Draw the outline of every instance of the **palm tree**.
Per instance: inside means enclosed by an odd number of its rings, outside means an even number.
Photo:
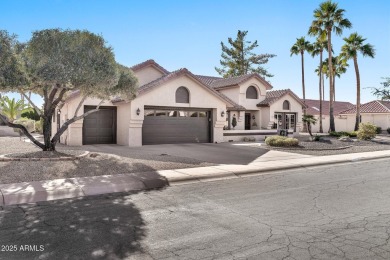
[[[12,122],[19,117],[22,113],[27,112],[32,110],[32,109],[24,104],[22,100],[15,101],[15,99],[10,99],[6,96],[5,96],[0,99],[0,110],[2,114],[6,116],[9,120],[11,122]]]
[[[359,35],[355,32],[348,37],[343,39],[345,43],[342,47],[341,55],[346,59],[353,59],[356,77],[356,94],[357,92],[356,99],[356,114],[355,131],[358,130],[359,125],[360,121],[360,74],[357,59],[358,53],[362,54],[364,58],[366,56],[374,58],[375,54],[375,50],[373,45],[366,43],[365,45],[364,42],[366,39]]]
[[[309,34],[314,33],[318,34],[319,32],[316,28],[323,30],[322,34],[327,36],[328,44],[328,65],[330,73],[333,73],[332,54],[331,50],[332,42],[332,32],[336,32],[336,35],[342,35],[343,29],[352,27],[351,23],[348,19],[344,18],[344,14],[345,10],[338,8],[338,4],[329,0],[320,4],[319,8],[314,10],[314,19],[311,26],[312,31],[309,30]],[[330,98],[330,108],[329,112],[330,116],[330,130],[335,132],[335,127],[333,109],[333,102],[332,98]],[[333,81],[333,77],[331,75],[329,78],[330,93],[330,97],[334,97]]]
[[[335,56],[337,57],[332,57],[333,70],[332,77],[333,96],[329,97],[333,102],[336,101],[335,96],[335,85],[336,77],[340,78],[342,73],[343,74],[347,71],[347,67],[349,67],[349,65],[346,60],[346,59],[340,56]],[[328,65],[328,59],[325,59],[323,63],[323,67],[322,71],[327,78],[331,77],[330,76],[330,73]]]
[[[297,38],[297,39],[296,43],[292,46],[290,50],[291,54],[290,56],[295,55],[301,54],[301,66],[302,80],[302,84],[303,100],[305,104],[305,89],[304,70],[304,53],[307,52],[311,52],[313,47],[312,46],[309,41],[306,41],[304,36],[300,38]],[[304,109],[304,114],[306,114],[306,109]]]
[[[312,57],[319,55],[320,57],[320,61],[318,69],[319,70],[315,72],[318,72],[319,78],[319,97],[320,101],[319,108],[320,115],[319,120],[319,133],[323,133],[322,117],[323,111],[322,112],[323,92],[324,94],[323,88],[324,90],[323,81],[323,75],[322,71],[323,61],[323,52],[327,47],[327,42],[324,37],[319,36],[316,41],[313,45],[313,48],[311,53]]]
[[[312,138],[311,125],[315,125],[317,121],[317,120],[313,115],[307,114],[302,116],[302,121],[306,126],[307,124],[307,128],[310,136]]]
[[[348,65],[347,60],[340,55],[334,58],[332,62],[333,66],[333,101],[336,101],[336,92],[335,88],[336,84],[335,85],[336,77],[340,78],[342,74],[346,73],[347,69],[348,66],[349,68],[349,63]]]

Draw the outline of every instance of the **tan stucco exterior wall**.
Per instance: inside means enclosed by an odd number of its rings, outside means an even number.
[[[226,117],[226,103],[218,97],[213,94],[209,90],[187,76],[184,75],[176,79],[171,80],[147,93],[143,94],[139,96],[131,102],[131,112],[133,116],[135,112],[139,107],[141,111],[140,116],[134,116],[130,123],[133,129],[130,129],[131,135],[136,136],[141,136],[141,138],[135,138],[133,142],[128,142],[132,146],[137,146],[142,144],[142,126],[144,115],[144,106],[151,106],[180,107],[208,108],[212,109],[213,117],[212,127],[213,129],[213,142],[223,142],[223,128],[226,118],[221,116],[221,112],[224,111]],[[175,96],[176,90],[181,86],[186,87],[190,93],[190,102],[187,104],[175,102]]]
[[[73,146],[78,146],[82,145],[82,137],[83,119],[82,119],[75,122],[69,126],[67,131],[61,136],[61,143]],[[70,100],[65,104],[61,110],[60,119],[60,126],[66,121],[74,116],[76,110],[81,100],[81,95]],[[87,98],[84,102],[83,106],[80,109],[77,115],[82,115],[84,112],[84,105],[92,106],[96,106],[100,103],[100,99],[91,98]],[[57,128],[57,121],[52,126],[52,135],[56,134]],[[113,104],[109,101],[107,101],[100,106],[113,106]],[[117,137],[119,136],[117,132]]]
[[[139,86],[141,86],[159,78],[164,75],[164,74],[152,66],[147,66],[149,67],[146,67],[141,70],[134,72],[135,75],[138,79]]]
[[[297,113],[296,124],[297,125],[296,130],[297,132],[301,131],[302,123],[302,105],[294,98],[290,95],[288,94],[286,95],[270,105],[270,119],[273,120],[274,118],[274,113],[276,112],[280,112],[289,113],[287,112]],[[288,110],[283,110],[283,102],[287,99],[290,103],[290,109]]]

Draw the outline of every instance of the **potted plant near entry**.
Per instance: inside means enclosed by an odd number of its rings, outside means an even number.
[[[234,129],[237,124],[237,120],[235,114],[233,116],[232,123],[233,131]]]

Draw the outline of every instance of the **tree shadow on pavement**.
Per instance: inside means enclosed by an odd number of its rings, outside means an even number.
[[[141,243],[146,234],[145,223],[139,210],[131,201],[131,196],[122,196],[125,194],[112,194],[45,202],[0,208],[0,245],[16,246],[16,251],[1,251],[0,259],[123,259],[135,254],[144,252]],[[25,247],[27,244],[29,251],[21,251],[21,246]]]

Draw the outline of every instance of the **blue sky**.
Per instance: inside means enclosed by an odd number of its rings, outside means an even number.
[[[17,0],[0,0],[0,28],[19,35],[19,41],[27,41],[31,36],[32,31],[49,28],[84,29],[103,35],[109,45],[113,47],[118,62],[130,66],[151,58],[155,60],[168,70],[175,70],[182,67],[186,67],[195,74],[218,75],[214,69],[219,63],[221,51],[220,41],[226,42],[228,37],[235,37],[237,30],[248,30],[248,40],[258,40],[259,44],[258,53],[272,53],[277,55],[266,66],[274,76],[270,80],[275,89],[289,88],[302,97],[301,82],[300,56],[290,57],[290,49],[298,37],[306,35],[313,16],[313,11],[322,1],[310,0],[276,0],[272,1],[258,0],[237,1],[229,0],[158,1],[94,0],[33,0],[29,1]],[[339,1],[339,7],[346,9],[346,17],[353,23],[353,29],[344,31],[343,38],[355,31],[367,38],[367,42],[373,44],[376,50],[376,59],[358,57],[361,75],[362,103],[375,99],[368,88],[380,86],[381,77],[390,77],[390,0],[355,0],[353,1]],[[347,72],[336,80],[336,99],[355,103],[356,83],[352,62]],[[305,55],[305,63],[307,98],[318,99],[318,78],[314,72],[320,59]],[[337,55],[342,45],[342,37],[333,36],[334,50]],[[41,102],[37,96],[34,101]],[[328,84],[325,91],[328,93]]]

